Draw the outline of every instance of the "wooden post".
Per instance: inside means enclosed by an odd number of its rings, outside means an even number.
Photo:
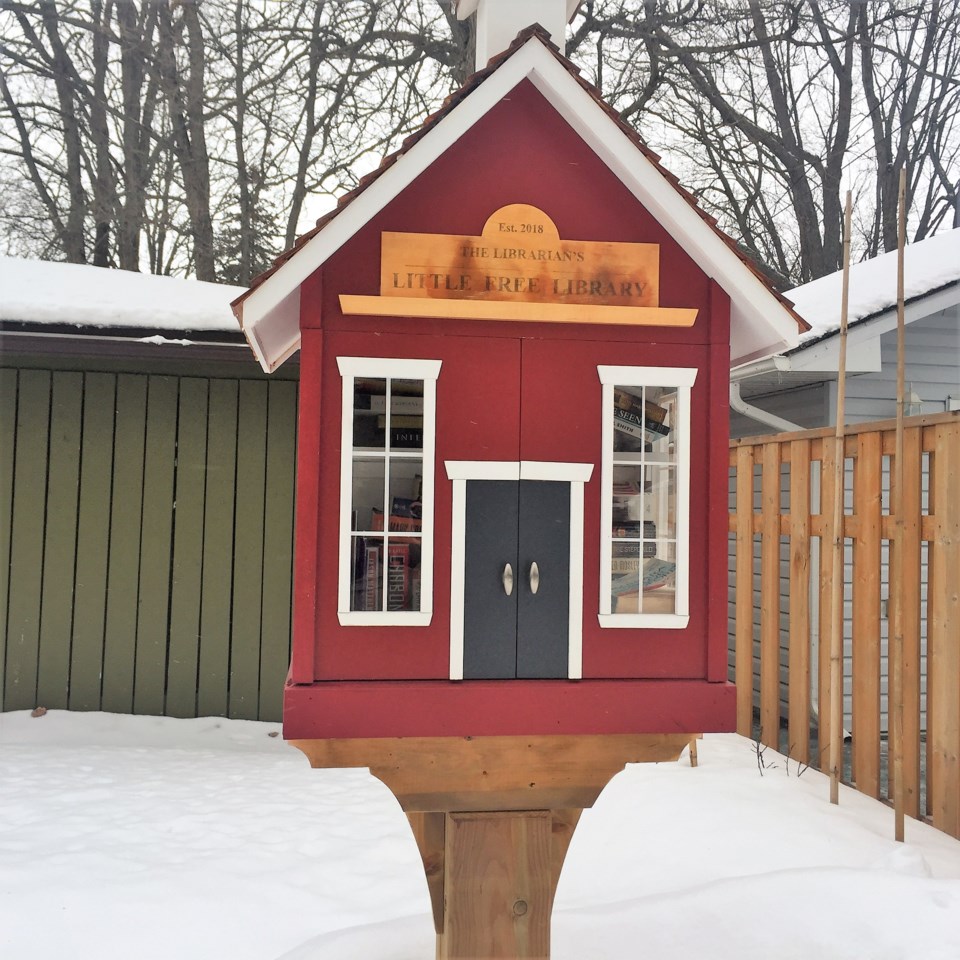
[[[835,441],[835,465],[833,515],[833,578],[831,586],[830,683],[830,801],[835,804],[839,801],[839,784],[842,762],[843,695],[843,589],[845,580],[843,551],[844,541],[843,518],[844,496],[844,444],[845,384],[851,219],[852,215],[852,196],[849,190],[846,196],[844,226],[844,252]]]
[[[408,818],[421,856],[432,906],[437,943],[436,960],[507,960],[548,960],[550,952],[550,919],[561,868],[583,807],[591,807],[608,781],[629,762],[675,761],[696,734],[677,734],[447,738],[412,738],[290,741],[305,753],[314,768],[365,766],[391,789]]]
[[[888,694],[888,713],[892,743],[890,773],[892,779],[895,821],[895,840],[902,842],[904,838],[904,764],[903,760],[904,708],[904,612],[905,493],[904,443],[905,347],[904,291],[904,268],[906,184],[906,170],[901,168],[899,179],[897,285],[897,389],[893,492],[893,511],[895,519],[895,533],[890,568],[890,599],[892,603],[888,656],[890,683]]]

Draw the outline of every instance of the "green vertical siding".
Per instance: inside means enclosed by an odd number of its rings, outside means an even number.
[[[50,422],[49,457],[49,476],[47,488],[43,585],[42,589],[38,680],[36,700],[50,708],[64,709],[68,706],[70,678],[70,646],[62,642],[64,637],[70,637],[73,625],[74,596],[83,400],[83,375],[79,373],[63,373],[53,377]]]
[[[233,589],[229,712],[231,716],[252,719],[258,714],[262,594],[267,405],[268,387],[267,382],[241,382],[239,390],[236,498],[233,565]]]
[[[6,368],[0,369],[0,709],[63,708],[188,716],[221,715],[274,721],[280,717],[283,682],[289,660],[297,383],[217,377]]]
[[[76,710],[97,710],[100,705],[110,526],[110,506],[116,378],[112,374],[93,373],[85,375],[80,463],[79,506],[74,593],[73,629],[70,660],[69,707]]]
[[[4,702],[7,709],[21,709],[34,706],[36,697],[43,566],[45,504],[50,396],[50,374],[44,371],[22,371],[19,378],[13,472],[13,502],[11,524]]]
[[[295,456],[295,434],[287,425],[296,421],[297,385],[288,381],[274,381],[269,384],[264,531],[262,623],[260,655],[259,715],[278,716],[282,713],[282,692],[287,670],[286,654],[291,630],[291,607],[285,600],[292,592],[292,556],[289,546],[293,541],[294,522]]]
[[[228,695],[229,679],[234,509],[236,488],[237,412],[238,382],[234,380],[217,380],[210,384],[208,427],[208,456],[205,480],[205,500],[200,649],[199,654],[198,715],[228,715]]]
[[[134,683],[134,713],[154,715],[164,714],[172,533],[174,508],[173,491],[176,452],[178,381],[173,377],[150,376],[148,386],[140,555],[140,576],[138,593],[137,636]]]
[[[191,378],[181,380],[179,400],[175,492],[175,515],[166,700],[166,711],[170,716],[195,717],[197,708],[197,676],[199,655],[205,489],[208,384],[206,380]]]
[[[133,710],[133,691],[137,625],[146,423],[147,377],[121,374],[117,378],[115,414],[110,533],[102,687],[102,710],[130,714]]]
[[[14,467],[15,455],[18,375],[16,371],[0,368],[0,707],[5,701],[6,652],[8,645],[8,593],[10,570]]]

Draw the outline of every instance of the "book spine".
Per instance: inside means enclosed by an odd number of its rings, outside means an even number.
[[[390,410],[393,415],[402,414],[423,414],[423,396],[409,396],[393,394],[391,398],[391,405]],[[381,394],[370,395],[370,404],[368,409],[372,412],[382,414],[386,413],[386,397]]]
[[[387,587],[387,610],[393,611],[406,609],[408,593],[409,567],[409,545],[404,543],[391,543],[388,548]]]
[[[380,586],[379,549],[376,545],[368,545],[365,549],[365,559],[363,603],[363,609],[367,611],[376,611],[380,609],[378,598]]]

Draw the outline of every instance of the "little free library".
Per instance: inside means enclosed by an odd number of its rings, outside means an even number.
[[[625,762],[674,758],[699,732],[734,730],[734,689],[727,679],[727,453],[729,369],[796,341],[798,318],[536,26],[527,30],[467,82],[426,125],[289,251],[234,306],[253,350],[267,372],[301,351],[293,654],[285,691],[284,732],[318,766],[367,766],[391,787],[408,816],[424,858],[441,956],[546,956],[553,890],[576,819]],[[499,850],[505,867],[504,933],[489,936],[470,911],[490,901],[475,850]],[[542,840],[548,867],[530,870]],[[536,891],[516,892],[535,874],[543,881]]]

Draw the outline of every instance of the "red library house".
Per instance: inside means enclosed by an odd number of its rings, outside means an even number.
[[[625,761],[673,757],[697,732],[734,730],[734,689],[727,679],[727,461],[729,368],[794,343],[799,320],[550,41],[548,30],[531,26],[497,55],[236,302],[235,309],[263,369],[273,371],[299,348],[301,366],[293,652],[284,705],[284,731],[318,766],[367,765],[390,784],[408,813],[581,808]],[[484,751],[477,782],[426,783],[448,750]],[[560,783],[550,757],[595,757],[614,748],[611,771]],[[522,743],[528,767],[488,789],[484,780],[511,744]],[[478,21],[478,59],[495,52],[496,30]]]

